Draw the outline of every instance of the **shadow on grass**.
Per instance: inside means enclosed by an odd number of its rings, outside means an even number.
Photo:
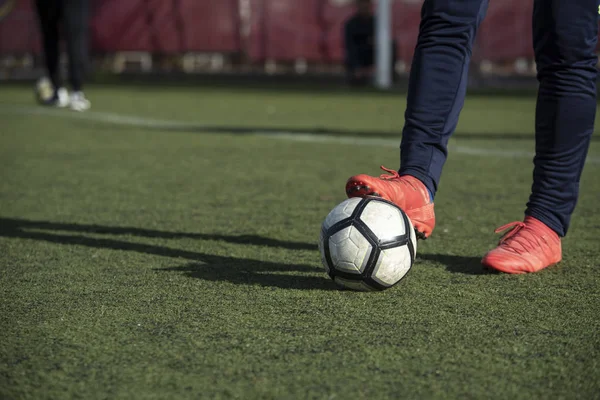
[[[225,235],[198,233],[176,232],[130,227],[121,227],[41,221],[12,218],[0,218],[0,237],[28,239],[60,244],[85,246],[92,248],[120,250],[167,257],[185,259],[193,262],[182,266],[160,269],[156,271],[180,272],[189,277],[212,281],[227,281],[235,284],[256,285],[293,289],[316,290],[338,290],[334,283],[325,277],[301,275],[318,273],[320,269],[304,264],[282,264],[259,260],[214,255],[153,244],[136,243],[110,238],[94,238],[82,235],[89,234],[122,235],[139,237],[172,239],[187,238],[202,240],[215,240],[238,244],[246,244],[293,250],[317,250],[316,244],[278,240],[254,235]],[[481,267],[480,258],[440,254],[418,254],[417,261],[423,260],[444,265],[448,272],[475,275],[487,274],[491,272]],[[66,234],[61,232],[74,232],[78,234]]]
[[[82,233],[104,234],[111,235],[129,235],[141,237],[172,239],[186,238],[202,240],[209,240],[222,241],[237,244],[246,244],[294,250],[317,250],[317,244],[298,242],[286,241],[262,237],[255,235],[229,235],[183,232],[174,232],[150,229],[131,227],[118,227],[104,226],[92,224],[79,224],[29,220],[14,218],[0,218],[0,235],[7,231],[27,229],[34,229],[77,232]]]
[[[481,257],[463,256],[440,254],[417,254],[417,261],[422,260],[428,261],[434,263],[442,264],[448,272],[472,275],[476,275],[491,274],[496,273],[483,267],[481,263]]]
[[[257,135],[280,137],[283,136],[291,138],[297,137],[299,141],[304,141],[312,136],[317,140],[323,139],[324,136],[340,138],[350,141],[355,140],[380,140],[385,145],[387,140],[391,144],[400,144],[402,138],[401,130],[394,131],[361,129],[361,130],[336,127],[308,126],[303,127],[280,125],[272,126],[209,124],[190,122],[146,119],[142,117],[126,116],[115,116],[114,114],[88,113],[86,118],[78,121],[82,127],[93,125],[95,130],[104,125],[106,129],[119,129],[126,131],[133,126],[149,130],[160,131],[205,134]],[[462,132],[458,131],[452,135],[455,140],[494,141],[505,141],[510,142],[529,141],[533,143],[535,139],[534,132],[525,131],[512,133],[500,132]],[[600,134],[593,134],[590,140],[593,142],[600,141]],[[533,144],[530,149],[533,156],[534,149]]]
[[[402,137],[400,131],[368,130],[345,129],[341,128],[283,126],[254,126],[224,125],[220,124],[210,125],[190,122],[166,121],[155,120],[145,123],[133,120],[131,126],[142,126],[149,130],[203,134],[207,133],[212,134],[253,135],[257,134],[278,136],[283,135],[288,135],[293,138],[295,134],[303,139],[307,136],[314,136],[318,139],[327,136],[350,140],[354,139],[359,140],[369,139],[378,140],[388,140],[400,143]],[[516,141],[534,141],[535,137],[532,132],[511,133],[493,133],[456,132],[452,138],[459,140],[486,140],[515,142]],[[108,122],[111,129],[121,128],[126,131],[130,126],[121,122],[113,123]],[[90,125],[90,121],[80,121],[82,126]],[[593,135],[591,141],[600,139],[599,135]],[[97,123],[93,128],[98,129]]]
[[[206,264],[192,263],[182,266],[158,269],[160,271],[182,272],[187,277],[219,282],[226,281],[236,284],[249,285],[255,285],[288,289],[319,290],[340,290],[324,273],[320,276],[291,275],[289,271],[304,272],[317,272],[316,268],[300,265],[279,265],[268,262],[253,260],[240,260],[220,257],[219,262]],[[229,262],[231,260],[238,262]]]
[[[294,249],[316,249],[315,245],[303,243],[279,241],[252,235],[246,236],[230,236],[171,232],[133,228],[58,223],[18,219],[0,218],[0,237],[20,238],[59,244],[85,246],[91,248],[121,250],[160,256],[186,259],[194,262],[180,267],[156,269],[158,271],[168,271],[181,272],[190,277],[213,281],[227,281],[237,284],[268,286],[289,289],[318,290],[337,290],[335,284],[325,277],[301,275],[296,273],[313,274],[320,271],[316,267],[303,264],[282,264],[258,260],[220,256],[150,244],[135,243],[109,238],[95,238],[79,235],[38,231],[43,230],[67,231],[83,233],[122,235],[131,235],[155,238],[191,238],[203,240],[222,240],[234,243],[242,243]]]

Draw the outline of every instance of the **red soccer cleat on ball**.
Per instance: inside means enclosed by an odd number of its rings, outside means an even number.
[[[518,274],[535,272],[560,262],[562,258],[561,239],[555,232],[542,222],[532,217],[526,216],[524,222],[516,221],[496,229],[496,233],[510,229],[501,239],[499,245],[484,256],[481,263],[487,268],[511,274]]]
[[[364,174],[353,176],[346,182],[346,192],[349,197],[354,197],[377,196],[392,202],[405,211],[415,228],[417,236],[422,239],[429,237],[435,226],[435,220],[434,205],[431,201],[427,187],[418,179],[409,175],[400,176],[397,171],[389,169],[382,166],[380,168],[390,174],[384,174],[379,177],[374,177]]]

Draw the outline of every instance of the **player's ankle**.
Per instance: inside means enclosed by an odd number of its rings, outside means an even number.
[[[432,204],[434,201],[434,191],[429,187],[431,186],[427,185],[422,177],[418,176],[418,174],[414,174],[410,172],[406,172],[401,174],[400,177],[403,177],[407,176],[417,180],[426,190],[427,193],[429,197],[428,199]]]
[[[535,226],[536,228],[544,230],[548,233],[553,234],[560,238],[565,235],[562,235],[560,230],[553,227],[552,224],[547,221],[543,218],[539,218],[536,216],[526,214],[524,218],[524,223],[530,226]]]

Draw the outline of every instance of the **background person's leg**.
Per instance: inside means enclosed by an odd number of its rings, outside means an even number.
[[[61,17],[61,11],[60,0],[36,0],[36,8],[39,20],[42,37],[42,41],[44,56],[46,70],[49,78],[55,90],[62,86],[62,82],[59,68],[60,46],[59,24]]]
[[[88,61],[89,21],[88,15],[89,7],[88,0],[62,0],[64,5],[64,27],[68,53],[69,71],[69,80],[73,91],[78,92],[82,90],[84,78]]]

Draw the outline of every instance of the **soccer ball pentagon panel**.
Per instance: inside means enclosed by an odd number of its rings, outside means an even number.
[[[416,255],[417,241],[413,226],[403,210],[392,203],[377,197],[368,197],[364,198],[350,198],[337,205],[327,216],[322,224],[319,245],[322,262],[329,276],[340,286],[347,289],[363,291],[371,291],[384,290],[397,284],[408,272],[412,266]]]

